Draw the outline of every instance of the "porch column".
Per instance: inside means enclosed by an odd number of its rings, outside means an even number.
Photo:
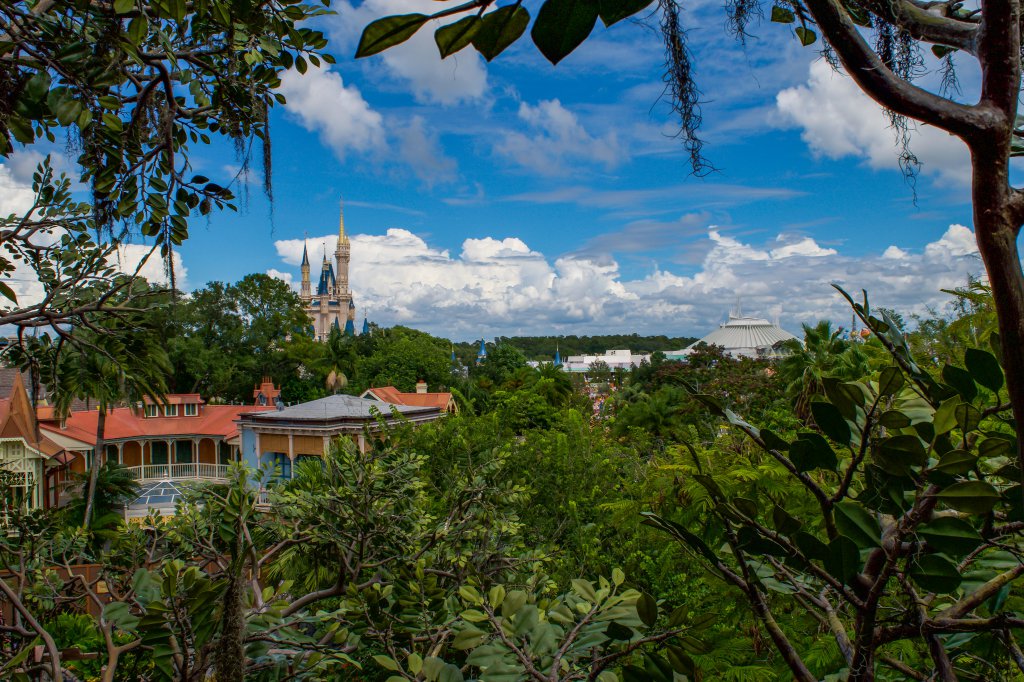
[[[323,436],[323,453],[325,457],[329,451],[330,440],[329,436]]]
[[[360,433],[357,438],[358,449],[360,453],[366,453],[366,448],[365,437],[363,433]]]
[[[123,447],[124,443],[119,441],[116,445],[117,449],[117,464],[123,464]]]
[[[254,445],[255,447],[256,466],[257,468],[261,467],[262,463],[262,454],[260,444],[260,435],[258,431],[254,431],[254,435],[255,441]]]
[[[174,446],[174,441],[171,439],[166,439],[167,456],[168,476],[169,476],[176,458],[176,454]]]
[[[294,462],[295,458],[294,447],[294,434],[289,432],[288,437],[288,455],[290,462],[289,470],[290,472],[290,478],[294,478]]]

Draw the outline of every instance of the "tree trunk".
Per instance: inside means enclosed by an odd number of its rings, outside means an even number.
[[[105,424],[107,412],[107,404],[100,402],[97,426],[96,444],[92,463],[89,470],[85,509],[82,528],[88,529],[93,509],[99,468],[101,464],[101,458],[105,461]]]
[[[1011,212],[1008,159],[1002,148],[1009,148],[1010,138],[1008,133],[982,148],[978,145],[972,146],[974,224],[978,246],[988,275],[997,316],[1002,349],[1002,360],[1008,394],[1016,422],[1024,425],[1024,312],[1024,273],[1021,268],[1017,239],[1020,224],[1014,220]],[[1018,439],[1018,464],[1024,468],[1024,439]]]
[[[232,559],[227,570],[227,586],[224,597],[224,605],[221,617],[221,631],[214,656],[214,664],[217,682],[244,682],[246,663],[244,645],[245,623],[244,602],[245,580],[245,567],[242,528],[243,520],[239,519],[236,526]]]

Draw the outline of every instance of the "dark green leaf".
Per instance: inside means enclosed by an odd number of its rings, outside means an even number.
[[[656,602],[653,597],[646,593],[642,593],[637,600],[636,605],[637,613],[643,623],[649,627],[653,626],[657,620],[658,614],[658,607]]]
[[[696,667],[693,661],[688,654],[679,647],[669,646],[667,649],[667,656],[670,664],[675,672],[690,677],[694,676]]]
[[[799,531],[793,538],[795,543],[805,557],[822,561],[826,561],[830,554],[828,545],[827,545],[815,536],[803,531]]]
[[[406,41],[413,35],[428,21],[429,17],[422,14],[416,13],[412,14],[388,16],[370,23],[363,31],[355,56],[357,58],[371,56]]]
[[[770,18],[771,21],[777,23],[790,24],[795,22],[795,13],[790,9],[776,5],[772,7]]]
[[[940,458],[938,463],[932,469],[948,475],[962,475],[972,471],[976,463],[976,458],[970,453],[966,451],[957,449],[946,453]]]
[[[134,0],[114,0],[113,7],[116,14],[126,14],[132,11],[135,7]]]
[[[546,0],[539,10],[531,32],[532,39],[540,51],[552,64],[556,64],[577,48],[592,31],[598,17],[598,0]]]
[[[977,395],[977,389],[971,374],[965,370],[961,368],[946,364],[944,366],[941,374],[943,381],[954,389],[961,395],[965,402],[971,402]]]
[[[810,407],[815,423],[829,438],[843,445],[848,445],[851,438],[851,432],[847,422],[836,406],[826,402],[813,402]]]
[[[815,32],[804,27],[796,27],[795,32],[803,46],[809,46],[815,43],[817,39],[817,36]]]
[[[520,5],[508,5],[486,15],[482,18],[480,27],[472,38],[472,43],[474,47],[487,61],[491,61],[522,35],[529,23],[530,16],[528,11]]]
[[[768,448],[782,452],[786,451],[789,447],[789,443],[784,440],[768,429],[762,429],[760,432],[760,436],[762,440]]]
[[[861,564],[859,551],[857,545],[850,539],[845,536],[840,535],[828,545],[828,555],[824,562],[826,570],[843,583],[848,584],[855,578],[860,571]]]
[[[874,453],[874,460],[882,469],[894,475],[901,475],[909,472],[911,466],[923,466],[927,460],[927,454],[919,438],[914,435],[898,435],[886,439],[881,442]]]
[[[634,631],[628,627],[615,622],[611,622],[604,632],[611,640],[628,641],[634,636]]]
[[[881,371],[879,382],[879,394],[883,396],[892,396],[899,392],[904,384],[904,379],[903,374],[899,367],[895,366],[890,366]]]
[[[955,565],[948,559],[939,555],[929,554],[920,556],[912,564],[910,570],[910,576],[917,584],[929,592],[942,593],[948,593],[957,589],[963,580]]]
[[[950,516],[936,517],[929,523],[918,528],[918,534],[924,538],[935,550],[956,558],[967,555],[981,544],[982,538],[972,525],[965,520]]]
[[[776,504],[773,509],[773,523],[777,531],[785,535],[791,535],[799,531],[802,526],[801,522],[790,514],[780,505]]]
[[[839,465],[835,453],[821,435],[816,433],[805,432],[800,434],[798,440],[791,444],[789,454],[791,460],[799,471],[807,471],[817,468],[833,470]]]
[[[879,423],[886,428],[897,429],[904,428],[911,425],[911,419],[901,412],[894,410],[890,410],[883,413],[879,419]]]
[[[987,351],[975,348],[968,348],[965,352],[965,362],[967,369],[977,383],[997,394],[1002,387],[1004,382],[1003,370],[995,357]]]
[[[435,32],[435,40],[442,58],[445,58],[461,50],[469,45],[482,23],[480,17],[473,15],[464,18],[452,24],[442,27]]]
[[[862,505],[852,501],[841,501],[834,506],[834,516],[837,529],[842,535],[848,537],[861,548],[877,547],[881,545],[881,529],[876,519]]]
[[[977,430],[982,419],[982,415],[980,411],[971,404],[961,403],[955,407],[954,414],[958,425],[965,434]]]
[[[652,4],[654,0],[599,0],[599,14],[605,26],[609,26],[633,15]]]
[[[984,514],[989,512],[1000,499],[1000,493],[990,484],[983,481],[963,481],[950,486],[939,493],[938,498],[949,507],[968,514]]]

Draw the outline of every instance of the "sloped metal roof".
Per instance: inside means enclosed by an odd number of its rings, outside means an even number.
[[[755,354],[757,350],[770,348],[779,342],[797,338],[765,319],[748,317],[731,317],[728,321],[689,347],[688,351],[700,343],[721,346],[728,352],[744,354]]]

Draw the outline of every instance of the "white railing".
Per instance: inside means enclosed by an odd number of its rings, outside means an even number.
[[[228,475],[228,465],[200,463],[174,463],[167,464],[146,465],[127,467],[129,474],[135,479],[141,481],[187,479],[226,480]]]

